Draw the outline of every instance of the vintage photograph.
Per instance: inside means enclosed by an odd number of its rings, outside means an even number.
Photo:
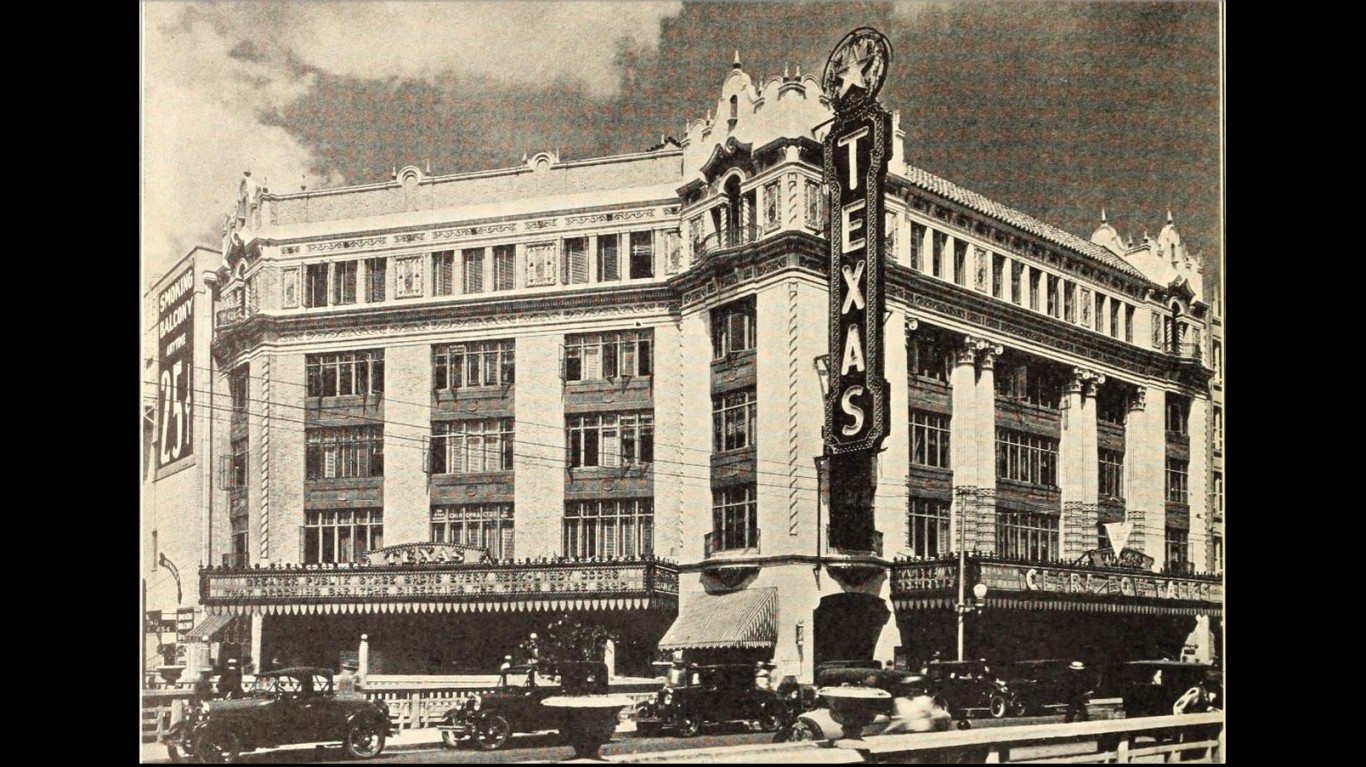
[[[140,762],[1087,763],[1225,760],[1224,501],[1224,5],[1216,0],[1149,2],[631,2],[627,1],[237,2],[140,2],[141,415]]]

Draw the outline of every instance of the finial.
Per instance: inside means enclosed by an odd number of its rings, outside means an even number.
[[[800,80],[802,75],[801,74],[800,65],[799,63],[796,67],[796,79]]]
[[[1102,207],[1100,216],[1102,224],[1107,223],[1107,219],[1106,212],[1104,207]]]
[[[733,68],[737,69],[741,68],[741,64],[740,59],[738,53],[738,49],[736,49],[734,55]]]
[[[426,167],[425,171],[426,175],[431,175],[431,162],[430,158],[426,158]]]
[[[789,69],[788,64],[785,63],[784,67],[783,80],[786,81],[790,79],[789,73]]]
[[[1173,224],[1174,222],[1172,213],[1170,209],[1167,212],[1167,224]]]
[[[396,165],[391,167],[391,180],[397,179],[397,170]]]

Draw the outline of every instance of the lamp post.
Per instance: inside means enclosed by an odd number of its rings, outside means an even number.
[[[985,603],[985,597],[989,588],[980,582],[973,587],[974,602],[970,604],[966,601],[966,581],[967,577],[966,558],[966,499],[970,491],[967,487],[958,488],[957,514],[958,518],[958,593],[955,607],[957,627],[957,661],[963,661],[965,654],[965,616],[969,613],[980,612]]]
[[[162,553],[159,556],[159,566],[168,569],[174,577],[177,590],[177,607],[183,602],[182,593],[181,582],[177,566]]]

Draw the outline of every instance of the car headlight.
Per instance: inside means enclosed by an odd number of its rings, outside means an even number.
[[[672,691],[665,690],[663,694],[662,700],[662,704],[666,706],[671,705],[673,697]]]
[[[478,711],[482,704],[481,696],[477,694],[472,694],[467,700],[466,705],[466,709],[470,711]]]

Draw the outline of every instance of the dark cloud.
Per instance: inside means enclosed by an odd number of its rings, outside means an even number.
[[[368,80],[319,74],[311,92],[271,119],[314,152],[318,174],[336,170],[351,184],[383,180],[393,166],[431,162],[438,174],[513,166],[525,151],[556,150],[566,159],[643,150],[713,107],[736,48],[750,76],[773,76],[788,66],[818,76],[831,47],[850,29],[870,24],[886,32],[896,53],[881,100],[901,112],[909,162],[1086,237],[1096,225],[1102,205],[1121,234],[1157,233],[1170,207],[1190,247],[1212,263],[1219,253],[1219,94],[1218,5],[1213,2],[1141,3],[973,3],[895,7],[889,4],[691,3],[661,22],[658,41],[630,37],[591,42],[612,49],[621,88],[614,97],[595,97],[575,79],[571,61],[558,81],[531,86],[502,84],[471,76],[413,80]]]

